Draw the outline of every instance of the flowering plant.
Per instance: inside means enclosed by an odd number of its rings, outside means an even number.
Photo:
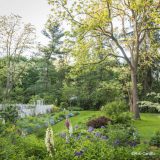
[[[50,156],[52,157],[52,153],[54,149],[54,144],[53,135],[53,131],[51,127],[48,127],[46,131],[45,142],[45,143],[47,150],[48,151]]]

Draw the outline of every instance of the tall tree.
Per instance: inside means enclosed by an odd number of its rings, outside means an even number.
[[[6,58],[6,68],[7,66],[6,75],[6,87],[4,95],[4,99],[7,100],[11,99],[10,98],[10,93],[13,88],[13,86],[23,72],[26,66],[26,65],[21,66],[21,68],[18,72],[18,74],[15,73],[17,73],[17,69],[16,68],[18,59],[22,57],[20,56],[25,53],[32,47],[33,47],[33,44],[35,36],[35,31],[34,27],[30,24],[23,24],[20,16],[11,14],[13,15],[7,16],[0,16],[0,50],[1,56],[5,56]]]
[[[146,33],[150,31],[159,29],[159,16],[160,6],[158,0],[148,0],[150,1],[142,0],[85,0],[87,1],[79,0],[74,0],[70,2],[66,0],[49,0],[49,4],[53,5],[53,10],[55,17],[61,17],[61,20],[67,21],[71,26],[72,31],[77,40],[86,42],[86,40],[91,39],[96,36],[102,37],[104,43],[106,43],[106,47],[112,48],[114,52],[113,52],[108,55],[112,55],[115,57],[119,57],[119,56],[125,60],[130,68],[131,77],[132,85],[132,100],[131,107],[136,119],[140,119],[140,116],[137,102],[138,100],[137,75],[139,59],[140,54],[142,54],[141,49],[143,45],[144,41],[146,37]]]
[[[142,83],[143,90],[143,96],[145,96],[147,92],[150,92],[152,88],[154,80],[155,69],[156,71],[157,69],[157,65],[160,59],[159,50],[159,32],[156,31],[152,33],[148,33],[146,38],[145,39],[145,43],[142,45],[144,45],[141,51],[144,53],[140,55],[140,59],[139,68],[138,68],[140,72],[138,74],[138,81]]]
[[[54,60],[63,56],[62,47],[62,38],[64,35],[60,29],[60,24],[56,22],[52,22],[48,20],[46,24],[46,28],[42,31],[43,35],[49,39],[49,42],[47,46],[40,46],[40,50],[43,54],[44,59],[45,63],[45,76],[44,74],[45,80],[44,78],[45,84],[45,89],[48,90],[50,86],[49,85],[50,82],[49,77],[49,66],[52,65],[53,61]]]

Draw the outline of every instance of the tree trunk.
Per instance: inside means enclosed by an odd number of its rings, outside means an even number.
[[[131,74],[132,88],[132,104],[131,108],[132,108],[134,114],[134,118],[136,119],[140,119],[139,109],[138,106],[137,101],[138,103],[138,94],[137,81],[137,77],[136,70],[135,69],[131,69]]]
[[[13,77],[12,73],[11,69],[12,71],[12,66],[11,61],[9,61],[7,67],[7,75],[6,88],[4,99],[4,101],[9,101],[10,99],[10,93],[12,89],[13,84],[12,83],[12,77],[13,79],[12,75]]]
[[[146,70],[143,76],[143,92],[144,96],[150,89],[151,91],[152,85],[152,72],[151,68],[150,68],[146,69]]]
[[[132,91],[131,87],[129,90],[128,88],[128,94],[129,100],[130,112],[133,112],[133,106],[132,108],[133,104]]]
[[[49,87],[49,63],[48,65],[49,61],[48,63],[49,60],[47,60],[46,65],[46,69],[45,82],[45,91],[48,91]]]

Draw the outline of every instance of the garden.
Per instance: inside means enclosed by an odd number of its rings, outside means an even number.
[[[44,159],[48,160],[52,159],[67,160],[79,159],[114,160],[143,160],[159,159],[160,153],[160,115],[156,113],[142,113],[142,119],[138,121],[135,121],[132,114],[127,111],[124,103],[120,102],[115,102],[109,103],[105,106],[102,107],[100,111],[70,111],[65,109],[46,114],[33,117],[19,118],[12,116],[12,118],[8,120],[9,114],[4,116],[6,123],[1,122],[0,129],[1,133],[0,140],[1,138],[0,148],[1,150],[0,155],[1,159],[16,159],[32,159],[39,160]],[[14,118],[16,119],[10,122]]]
[[[38,1],[26,0],[9,1],[0,1],[0,31],[0,160],[160,160],[160,15],[160,2],[156,0],[74,0],[40,0]],[[10,10],[10,14],[1,14],[2,9],[5,11]],[[46,11],[49,15],[44,17]]]

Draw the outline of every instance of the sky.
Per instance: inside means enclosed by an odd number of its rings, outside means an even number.
[[[0,0],[0,15],[10,15],[11,13],[20,15],[22,17],[22,21],[25,23],[30,23],[35,26],[35,27],[37,31],[37,41],[42,42],[40,43],[45,43],[46,41],[45,37],[41,34],[42,29],[44,28],[44,24],[46,23],[48,15],[49,15],[50,11],[50,7],[47,2],[47,0]]]

